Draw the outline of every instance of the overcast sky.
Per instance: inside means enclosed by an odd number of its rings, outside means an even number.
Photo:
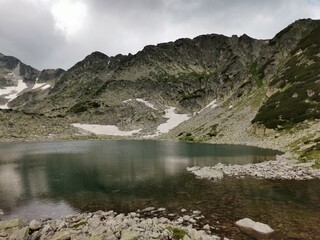
[[[140,50],[146,45],[175,40],[184,37],[192,38],[201,34],[217,33],[229,36],[234,34],[241,35],[245,33],[251,37],[263,39],[271,38],[282,29],[294,21],[301,18],[307,18],[320,19],[320,0],[197,0],[0,0],[0,52],[7,55],[11,55],[40,70],[44,68],[69,68],[89,54],[94,51],[100,51],[110,56],[120,53],[124,54],[135,53]]]

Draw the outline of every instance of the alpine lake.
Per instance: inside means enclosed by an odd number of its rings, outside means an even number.
[[[190,211],[200,210],[204,217],[201,223],[216,227],[216,233],[237,239],[247,239],[233,223],[238,220],[247,217],[267,224],[279,232],[282,239],[320,239],[320,180],[297,181],[293,180],[266,180],[249,177],[240,178],[226,177],[219,181],[198,179],[185,168],[195,166],[211,166],[220,162],[226,164],[240,164],[255,163],[274,159],[279,152],[271,150],[245,146],[200,144],[145,140],[137,141],[127,140],[117,141],[74,141],[19,143],[0,143],[0,208],[4,213],[0,219],[18,218],[28,220],[36,218],[58,218],[75,213],[102,210],[110,210],[126,213],[149,207],[166,208],[165,214],[173,213],[181,215],[181,208]]]

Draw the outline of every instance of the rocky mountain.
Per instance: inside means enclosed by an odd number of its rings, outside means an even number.
[[[41,92],[48,92],[44,90],[51,88],[64,72],[65,71],[61,69],[53,70],[45,70],[41,71],[41,72],[34,68],[21,62],[21,61],[14,57],[10,56],[6,56],[0,53],[0,108],[5,109],[9,108],[9,105],[23,105],[27,102],[32,101],[36,101],[40,100],[43,93]],[[14,103],[18,97],[22,96],[21,100]]]
[[[156,136],[171,130],[165,137],[190,141],[218,141],[246,143],[250,140],[268,136],[277,137],[297,131],[318,123],[320,116],[320,20],[303,19],[293,23],[269,40],[258,40],[245,35],[228,37],[216,34],[202,35],[192,39],[179,39],[175,41],[146,47],[135,55],[118,55],[111,57],[99,52],[94,52],[68,70],[47,70],[40,72],[11,57],[0,55],[0,94],[2,103],[16,110],[52,118],[59,117],[67,123],[97,124],[115,127],[120,132],[133,131],[138,136]],[[6,87],[17,86],[20,78],[27,88],[16,94],[9,102],[5,100],[9,93],[3,94]]]

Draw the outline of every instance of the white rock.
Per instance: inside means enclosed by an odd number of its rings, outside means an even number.
[[[210,230],[210,226],[207,224],[203,226],[203,229],[206,230]]]
[[[158,211],[166,211],[166,208],[158,208]]]
[[[189,221],[190,220],[190,216],[186,215],[184,215],[183,218],[184,221]]]
[[[275,232],[274,231],[271,227],[266,224],[258,222],[256,222],[248,218],[244,218],[236,222],[236,224],[240,229],[241,230],[249,235],[259,239],[270,235]]]
[[[148,212],[146,211],[151,211],[155,210],[155,207],[148,207],[144,209],[141,211]]]
[[[223,172],[219,170],[212,169],[208,167],[205,167],[198,170],[192,172],[199,178],[206,178],[210,179],[219,180],[223,178]]]

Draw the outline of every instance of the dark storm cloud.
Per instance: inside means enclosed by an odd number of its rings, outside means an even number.
[[[292,22],[300,18],[320,18],[320,7],[319,0],[270,0],[266,1],[246,0],[235,0],[231,1],[215,0],[82,0],[0,0],[0,52],[16,56],[27,63],[39,68],[50,67],[70,67],[91,52],[96,50],[101,51],[109,55],[133,53],[143,48],[144,45],[174,40],[183,37],[194,37],[200,34],[217,33],[228,35],[236,34],[241,35],[245,33],[256,38],[271,38],[279,31]],[[81,3],[85,8],[85,14],[80,15],[79,22],[76,8],[66,11],[59,12],[60,21],[64,22],[64,17],[75,16],[76,21],[71,21],[71,28],[56,28],[62,22],[57,22],[57,17],[52,15],[52,8],[58,4],[63,6],[68,3],[73,4]],[[71,31],[74,22],[79,23],[77,31]]]

